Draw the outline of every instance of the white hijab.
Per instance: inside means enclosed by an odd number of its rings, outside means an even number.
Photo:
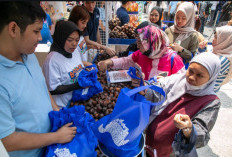
[[[232,26],[230,26],[226,25],[228,26],[217,27],[216,30],[217,38],[217,42],[215,46],[213,46],[213,53],[217,54],[218,55],[222,55],[220,56],[227,57],[230,61],[230,66],[229,71],[227,76],[223,82],[222,85],[226,83],[231,79],[232,75]]]
[[[217,95],[216,94],[213,89],[214,89],[215,82],[217,77],[220,70],[220,61],[218,57],[214,54],[212,53],[205,52],[195,56],[190,62],[190,64],[194,62],[198,63],[205,67],[208,70],[210,77],[209,81],[203,86],[206,88],[195,90],[188,90],[188,86],[186,82],[186,73],[179,74],[175,74],[168,77],[166,77],[159,79],[161,86],[166,93],[166,100],[162,105],[154,107],[151,114],[150,118],[150,122],[165,109],[168,105],[176,100],[186,93],[188,93],[194,96]]]
[[[193,33],[196,32],[194,28],[195,24],[195,12],[193,3],[189,2],[184,2],[180,4],[176,12],[174,19],[174,25],[170,27],[172,31],[176,32],[174,33],[179,33],[179,36],[174,40],[177,41],[179,40],[182,41],[187,38]],[[182,27],[178,27],[177,24],[176,20],[176,16],[178,12],[178,11],[182,11],[185,15],[187,19],[187,21],[186,25]]]

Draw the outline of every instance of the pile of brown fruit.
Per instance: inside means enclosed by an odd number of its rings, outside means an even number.
[[[127,36],[131,39],[136,37],[135,29],[132,25],[128,24],[124,24],[121,28],[121,30],[125,33],[126,33]]]
[[[96,121],[105,116],[111,113],[112,113],[113,110],[117,100],[119,94],[121,89],[126,87],[132,89],[131,82],[128,82],[111,84],[108,86],[105,72],[98,72],[98,80],[101,84],[103,89],[103,92],[98,94],[94,96],[90,99],[86,101],[82,101],[74,103],[71,103],[71,105],[84,105],[87,112],[91,114],[94,118]],[[107,53],[104,53],[99,55],[95,61],[96,66],[98,62],[104,60],[111,58]],[[105,154],[104,156],[98,147],[96,148],[97,156],[98,157],[106,157]],[[109,71],[112,69],[108,68],[107,70]]]
[[[122,25],[121,24],[121,20],[120,22],[119,18],[116,17],[114,18],[109,21],[108,22],[110,30],[113,30],[114,28],[114,27]]]
[[[126,33],[123,32],[121,27],[120,26],[116,26],[109,34],[110,38],[119,38],[128,39],[128,35],[127,37]]]
[[[95,120],[97,120],[109,114],[113,111],[115,105],[119,94],[121,89],[126,87],[132,89],[131,82],[115,83],[108,86],[105,72],[100,72],[99,70],[98,75],[98,80],[101,84],[103,89],[103,92],[93,96],[93,97],[86,101],[80,101],[75,103],[71,103],[71,105],[84,105],[87,112],[88,112],[93,116]],[[100,54],[95,62],[96,63],[102,60],[104,60],[109,58],[111,57],[107,54],[102,54],[101,56]],[[108,71],[112,70],[108,68]]]
[[[109,27],[111,31],[109,34],[110,39],[111,38],[115,38],[130,39],[134,39],[136,36],[136,34],[134,30],[135,29],[132,25],[128,24],[124,24],[121,28],[120,25],[121,23],[119,19],[118,18],[114,18],[107,23],[109,23]]]

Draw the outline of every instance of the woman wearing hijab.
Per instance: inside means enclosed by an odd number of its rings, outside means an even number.
[[[149,17],[151,23],[153,23],[159,26],[159,28],[161,28],[162,22],[161,24],[162,12],[162,8],[158,7],[153,7],[151,10]]]
[[[165,31],[170,41],[170,45],[173,49],[174,51],[178,52],[178,55],[180,55],[184,62],[184,64],[186,64],[190,61],[197,51],[199,45],[197,32],[194,30],[195,22],[195,16],[194,5],[190,2],[185,2],[180,4],[176,12],[174,21],[174,25],[166,29]]]
[[[166,93],[166,100],[162,105],[156,106],[151,110],[150,123],[146,131],[146,143],[148,156],[153,156],[155,149],[158,157],[168,157],[171,155],[182,153],[177,156],[194,152],[196,146],[198,148],[207,144],[210,138],[209,133],[212,129],[216,121],[220,105],[220,101],[213,90],[217,76],[220,70],[220,60],[216,55],[212,54],[210,56],[208,52],[204,52],[198,55],[197,55],[191,60],[190,65],[186,73],[173,75],[169,77],[159,78],[157,85],[163,88]],[[163,98],[158,94],[149,89],[146,92],[146,98],[151,101],[155,102]]]
[[[137,40],[137,45],[139,49],[132,54],[127,57],[116,58],[112,58],[98,63],[99,69],[103,71],[106,70],[107,66],[109,66],[113,69],[129,69],[130,66],[134,66],[136,63],[140,66],[142,71],[145,75],[145,80],[148,80],[158,75],[163,72],[167,73],[168,76],[172,74],[184,72],[185,71],[183,63],[181,58],[173,51],[167,47],[168,43],[168,38],[164,32],[152,24],[148,23],[148,25],[144,27],[140,28],[136,30],[138,35]],[[171,58],[174,53],[173,64],[171,64]],[[144,23],[144,22],[140,24],[141,25],[145,24]]]
[[[232,77],[232,26],[223,26],[221,27],[217,27],[216,30],[212,44],[213,48],[213,53],[217,55],[219,58],[221,62],[221,69],[217,79],[216,82],[214,90],[216,92],[218,92],[221,86],[229,82]]]
[[[75,82],[77,75],[79,71],[83,66],[87,66],[91,64],[87,62],[82,62],[80,54],[77,50],[75,50],[79,41],[80,35],[79,31],[75,23],[68,21],[59,21],[56,26],[55,29],[53,43],[51,46],[50,52],[47,57],[43,65],[43,70],[48,88],[52,96],[56,103],[60,107],[65,107],[71,99],[72,95],[72,91],[76,89],[81,88],[77,82]]]

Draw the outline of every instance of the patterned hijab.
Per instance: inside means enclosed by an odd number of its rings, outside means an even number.
[[[142,28],[138,29],[137,30],[138,34],[143,45],[146,51],[150,51],[150,55],[148,57],[152,59],[157,59],[163,56],[163,54],[167,52],[167,45],[169,45],[169,40],[167,36],[162,30],[158,28],[154,25],[149,23],[148,25]]]
[[[165,109],[168,105],[176,100],[186,93],[190,94],[194,96],[217,95],[214,91],[215,82],[217,77],[220,70],[220,62],[219,58],[215,54],[207,52],[204,52],[198,55],[197,55],[191,60],[190,64],[194,62],[197,63],[201,64],[203,66],[207,69],[210,76],[210,78],[208,82],[203,85],[205,85],[203,89],[193,90],[188,90],[187,88],[186,73],[176,74],[166,77],[159,79],[159,81],[163,89],[166,93],[167,97],[166,101],[160,106],[156,106],[156,107],[152,109],[152,114],[150,118],[150,122]],[[150,93],[152,91],[148,91],[149,93],[146,93],[149,95]]]
[[[194,30],[195,24],[195,14],[194,5],[190,2],[184,2],[180,4],[176,12],[174,20],[174,25],[170,27],[172,31],[176,32],[174,33],[179,33],[179,36],[174,40],[177,41],[179,40],[182,41],[187,38],[193,33],[197,31]],[[176,20],[176,16],[178,12],[178,11],[182,11],[185,15],[187,19],[187,21],[186,25],[182,27],[178,27],[177,24]]]

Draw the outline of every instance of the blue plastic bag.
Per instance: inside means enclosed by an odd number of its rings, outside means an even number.
[[[140,68],[135,66],[136,67],[130,67],[127,73],[128,73],[129,76],[133,79],[139,79],[140,81],[140,85],[141,87],[144,83],[142,77],[142,72]],[[140,76],[139,78],[136,74],[137,69],[138,71]]]
[[[74,102],[85,100],[87,100],[89,99],[96,94],[97,94],[103,91],[103,89],[100,83],[97,79],[97,73],[98,71],[96,65],[92,64],[94,65],[88,66],[86,67],[82,69],[82,70],[79,74],[77,78],[78,84],[82,87],[83,87],[82,89],[78,89],[73,91],[72,96],[72,97],[71,101]],[[94,68],[90,71],[86,70],[86,68]],[[90,88],[85,88],[88,87]]]
[[[137,92],[144,90],[148,88],[155,90],[163,95],[165,100],[165,92],[159,87],[153,85],[151,86],[142,86],[131,90],[127,88],[124,88],[121,90],[114,109],[112,113],[102,118],[95,123],[92,127],[94,133],[98,139],[100,143],[104,145],[110,152],[116,156],[130,157],[138,154],[141,150],[139,143],[141,139],[142,133],[148,124],[151,108],[155,105],[163,104],[164,100],[157,103],[153,103],[149,101],[143,96]]]
[[[73,157],[96,157],[97,153],[95,150],[96,146],[97,148],[98,143],[97,139],[91,129],[91,125],[93,125],[95,121],[91,115],[89,113],[85,112],[85,107],[80,105],[81,106],[75,106],[71,108],[63,108],[59,111],[52,111],[49,113],[49,117],[51,122],[52,128],[51,132],[55,132],[56,131],[64,125],[68,123],[73,122],[72,126],[76,126],[77,128],[77,132],[75,136],[71,142],[62,144],[54,144],[47,147],[45,155],[47,157],[60,157],[69,156],[69,155]]]
[[[98,70],[95,64],[89,66],[87,66],[82,69],[79,73],[78,78],[77,76],[77,81],[80,86],[84,88],[91,86],[95,86],[94,85],[97,81],[97,74]],[[93,68],[92,69],[91,71],[86,70],[87,68],[89,69]]]

